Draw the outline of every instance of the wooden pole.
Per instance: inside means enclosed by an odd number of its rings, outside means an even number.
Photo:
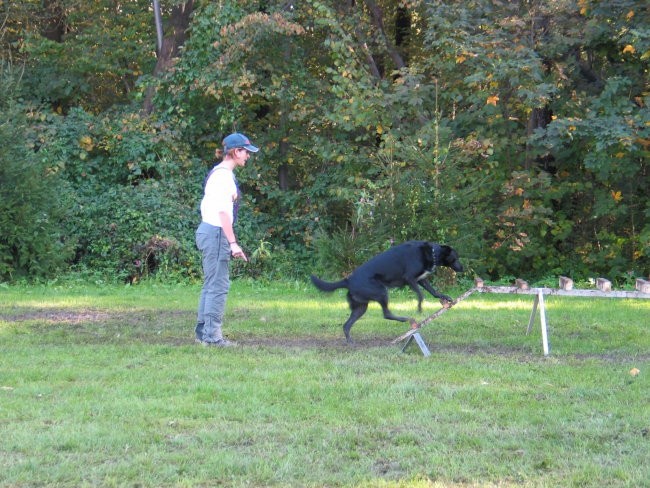
[[[421,327],[432,321],[437,318],[458,303],[468,297],[478,289],[476,288],[472,288],[467,291],[458,297],[457,299],[450,303],[448,303],[440,309],[435,312],[415,325],[411,330],[393,340],[391,343],[394,344],[398,343],[410,337],[414,334],[418,332]]]

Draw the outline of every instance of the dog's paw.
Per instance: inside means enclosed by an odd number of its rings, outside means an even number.
[[[454,305],[454,303],[452,298],[447,296],[442,296],[441,298],[440,296],[440,301],[441,305],[445,308],[449,308]]]

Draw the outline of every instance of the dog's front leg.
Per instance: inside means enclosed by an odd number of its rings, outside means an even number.
[[[422,302],[424,298],[424,297],[419,286],[418,287],[418,282],[414,281],[407,281],[407,282],[409,286],[416,294],[418,298],[418,312],[422,312]]]
[[[439,292],[431,285],[429,281],[425,280],[420,280],[422,281],[417,282],[433,296],[439,299],[444,306],[446,302],[450,303],[454,301],[452,298],[446,295]]]

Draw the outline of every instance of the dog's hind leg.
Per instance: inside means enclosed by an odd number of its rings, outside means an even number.
[[[388,298],[383,298],[378,301],[382,308],[383,314],[385,319],[398,321],[401,322],[409,322],[412,326],[418,323],[415,319],[409,317],[397,316],[390,311],[388,307]]]
[[[343,328],[347,343],[351,343],[352,341],[350,335],[350,330],[352,326],[360,317],[364,315],[367,310],[368,306],[368,302],[358,302],[354,300],[350,297],[348,297],[348,301],[351,309],[351,314],[348,319],[345,323]]]

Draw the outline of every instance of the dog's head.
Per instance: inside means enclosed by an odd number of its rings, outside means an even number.
[[[445,266],[450,268],[456,272],[463,272],[464,268],[460,261],[459,256],[456,250],[451,247],[447,245],[441,245],[440,248],[439,261],[437,264],[441,266]]]

